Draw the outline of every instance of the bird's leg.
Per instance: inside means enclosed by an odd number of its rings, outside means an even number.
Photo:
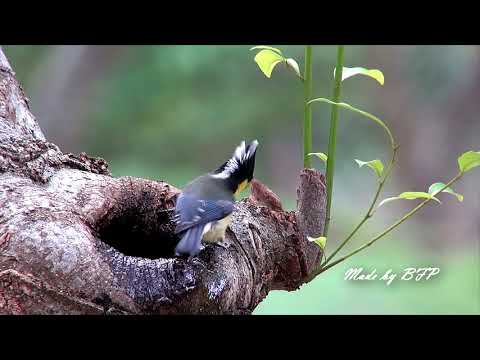
[[[213,274],[214,273],[215,273],[214,271],[209,269],[206,263],[200,259],[197,255],[193,255],[195,256],[190,256],[188,259],[192,264],[201,266],[203,270]]]
[[[216,244],[221,247],[225,249],[228,249],[229,245],[225,241],[227,227],[226,227],[222,230],[221,235],[220,235],[215,243]]]
[[[224,240],[223,236],[222,238],[219,238],[215,243],[214,241],[214,245],[216,245],[223,248],[224,249],[228,249],[229,246],[227,244]]]
[[[204,269],[206,268],[206,264],[196,255],[192,255],[188,257],[188,261],[196,265],[201,265]]]

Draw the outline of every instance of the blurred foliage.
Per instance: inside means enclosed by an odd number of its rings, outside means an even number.
[[[88,85],[80,111],[69,111],[70,102],[77,101],[65,91],[68,102],[61,104],[79,127],[73,135],[81,141],[79,150],[68,143],[63,144],[64,151],[83,151],[106,158],[114,176],[128,175],[164,180],[180,188],[192,178],[221,164],[242,139],[258,139],[260,143],[255,175],[281,196],[286,208],[294,209],[298,174],[302,164],[301,135],[303,90],[301,82],[289,71],[275,67],[271,80],[265,77],[253,60],[252,46],[89,46],[78,65],[65,70],[81,76],[96,71],[93,79],[84,84],[59,79],[60,68],[49,68],[48,64],[64,65],[56,46],[5,46],[4,50],[31,100],[32,110],[42,107],[39,94],[47,98],[50,86],[56,81],[64,81],[65,90]],[[479,196],[477,191],[478,173],[454,188],[466,197],[461,205],[445,200],[442,210],[430,206],[422,211],[425,215],[396,231],[360,255],[324,274],[296,292],[272,292],[256,310],[256,314],[365,313],[455,314],[480,312],[479,300],[478,221]],[[445,180],[457,170],[456,157],[467,149],[478,150],[479,115],[476,86],[480,82],[479,49],[473,46],[346,46],[344,66],[383,70],[386,84],[382,87],[370,79],[357,77],[345,83],[342,92],[342,100],[377,115],[386,121],[400,143],[399,164],[382,198],[412,189],[423,189],[433,182]],[[354,158],[388,160],[389,145],[382,129],[347,111],[340,110],[333,218],[327,249],[331,251],[342,237],[362,215],[373,195],[376,180],[367,172],[359,170]],[[382,282],[355,282],[343,280],[344,272],[351,266],[399,271],[406,267],[440,266],[441,272],[436,279],[426,282],[395,282],[388,287]],[[315,97],[331,97],[335,59],[335,46],[314,46],[313,93]],[[326,152],[330,105],[314,106],[314,152]],[[383,226],[393,222],[410,204],[390,205],[366,230],[362,230],[351,246],[357,246]],[[303,68],[303,47],[267,44],[279,48]],[[47,135],[55,125],[38,118]],[[63,137],[48,137],[51,141],[62,143]],[[323,164],[315,160],[314,166],[323,171]]]
[[[421,253],[414,247],[405,242],[397,235],[392,236],[379,246],[358,255],[325,273],[296,292],[274,291],[255,309],[255,314],[409,314],[415,315],[438,314],[480,314],[479,292],[478,259],[478,252],[464,255],[443,256]],[[413,280],[405,281],[400,280],[405,268],[420,267],[440,267],[440,273],[429,280],[421,280],[417,282]],[[364,273],[369,273],[375,269],[378,276],[375,281],[344,280],[345,272],[352,267],[365,269]],[[398,276],[388,287],[385,281],[379,280],[390,268]]]

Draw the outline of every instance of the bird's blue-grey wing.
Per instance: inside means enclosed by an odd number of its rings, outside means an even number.
[[[211,222],[220,220],[233,212],[234,206],[233,202],[222,200],[201,200],[186,196],[180,196],[177,202],[175,213],[176,226],[175,233],[180,233],[187,230],[192,227],[199,225],[205,225]]]
[[[177,223],[175,233],[181,235],[182,237],[175,249],[178,254],[188,254],[194,257],[200,250],[200,244],[204,229],[207,224],[224,218],[232,212],[234,206],[232,202],[220,200],[216,201],[200,200],[183,196],[178,199],[176,209]]]
[[[182,233],[182,238],[176,246],[175,250],[177,254],[189,254],[189,256],[193,256],[197,255],[200,251],[201,247],[200,245],[203,232],[205,224],[200,224],[202,225],[197,225],[189,228]]]

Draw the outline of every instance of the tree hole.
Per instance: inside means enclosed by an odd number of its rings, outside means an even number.
[[[174,208],[167,209],[163,206],[153,206],[156,201],[151,197],[157,197],[153,194],[143,193],[142,197],[136,201],[130,201],[123,202],[119,208],[104,217],[97,226],[97,235],[103,242],[116,249],[124,255],[152,259],[175,257],[175,247],[180,239],[174,233],[175,226],[172,220]]]

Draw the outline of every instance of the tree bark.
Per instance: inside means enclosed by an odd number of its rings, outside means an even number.
[[[300,175],[297,211],[284,211],[277,196],[257,180],[253,182],[251,196],[237,203],[231,226],[227,229],[226,248],[208,244],[195,259],[173,257],[173,249],[178,239],[173,232],[172,213],[180,190],[164,182],[131,177],[112,178],[105,160],[85,155],[63,154],[59,148],[46,140],[38,123],[29,110],[28,101],[0,47],[0,314],[179,314],[250,314],[271,290],[294,290],[299,288],[318,264],[323,254],[317,245],[308,241],[305,236],[318,236],[322,233],[325,214],[325,188],[323,175],[312,169],[304,169]]]

